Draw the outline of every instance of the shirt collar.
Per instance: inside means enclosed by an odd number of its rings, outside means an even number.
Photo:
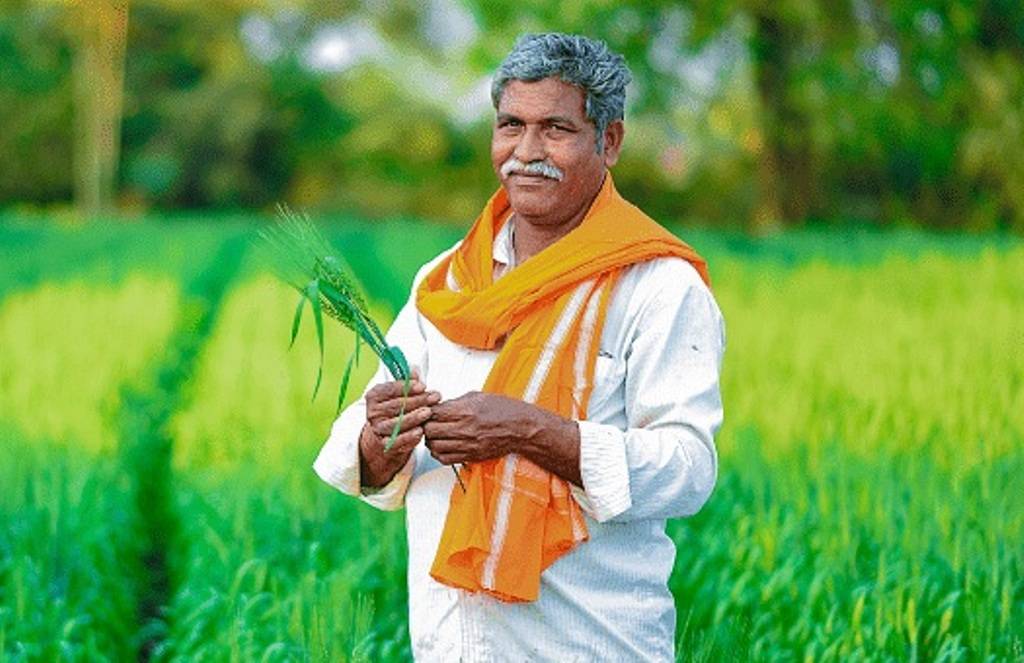
[[[500,230],[495,236],[492,248],[492,255],[494,262],[503,266],[505,270],[510,269],[515,266],[515,258],[512,229],[514,221],[514,218],[503,224]]]

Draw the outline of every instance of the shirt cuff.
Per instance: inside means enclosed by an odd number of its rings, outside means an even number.
[[[580,436],[580,469],[583,485],[582,489],[570,483],[571,492],[584,511],[598,522],[604,522],[624,512],[632,506],[624,432],[613,426],[586,421],[578,421]]]
[[[403,468],[385,486],[373,488],[360,486],[360,461],[358,441],[358,434],[353,441],[345,436],[335,435],[334,430],[312,465],[314,472],[326,483],[346,494],[357,497],[369,504],[382,510],[398,510],[404,506],[404,497],[414,471],[414,456],[411,456]]]
[[[381,487],[360,487],[360,499],[377,508],[390,511],[404,508],[405,496],[414,471],[414,457],[411,456],[403,467],[388,483]]]

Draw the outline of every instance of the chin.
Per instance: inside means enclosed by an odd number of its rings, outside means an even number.
[[[538,200],[538,196],[509,193],[509,201],[512,208],[517,214],[529,217],[545,217],[551,214],[554,210],[556,206],[549,196],[544,196],[542,200]]]
[[[516,186],[505,184],[511,206],[519,213],[531,216],[544,215],[554,210],[558,205],[559,197],[556,192],[549,189],[545,190],[538,188]]]

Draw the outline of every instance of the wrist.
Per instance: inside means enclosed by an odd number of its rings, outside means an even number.
[[[358,443],[360,460],[360,483],[362,487],[371,488],[379,488],[387,484],[395,473],[388,473],[386,459],[376,452],[376,447],[379,446],[379,441],[368,421],[361,430]]]
[[[528,417],[524,426],[525,434],[520,438],[517,452],[528,457],[548,456],[565,446],[570,441],[579,439],[578,424],[573,420],[567,419],[543,409],[534,407],[532,416]]]
[[[582,481],[580,465],[580,432],[578,422],[538,408],[536,416],[532,420],[531,433],[522,439],[518,453],[539,466],[576,485],[582,487]]]

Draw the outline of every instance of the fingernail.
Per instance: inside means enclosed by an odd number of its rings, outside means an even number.
[[[427,400],[432,403],[438,403],[441,399],[441,394],[435,391],[431,392]]]

